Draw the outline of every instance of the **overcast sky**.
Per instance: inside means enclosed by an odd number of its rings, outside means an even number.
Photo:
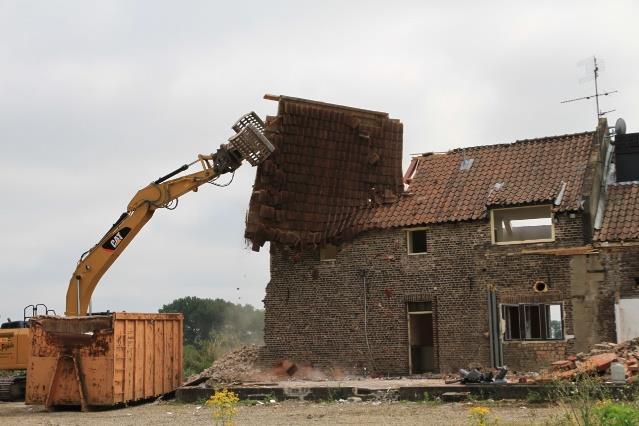
[[[282,94],[389,112],[404,123],[404,165],[413,153],[593,130],[596,123],[595,103],[587,101],[563,105],[559,101],[593,93],[593,83],[578,83],[586,71],[576,63],[594,54],[606,61],[599,88],[621,92],[601,101],[612,122],[623,116],[632,132],[639,124],[639,25],[639,7],[634,2],[540,2],[417,2],[245,1],[241,2],[81,1],[0,1],[0,156],[2,243],[0,262],[0,317],[18,319],[27,303],[45,303],[62,314],[68,281],[81,253],[92,246],[118,217],[138,188],[203,153],[211,153],[233,133],[230,127],[239,116],[253,109],[262,116],[276,112],[276,103],[261,99],[265,93]],[[94,294],[94,310],[154,311],[181,296],[217,297],[261,307],[268,278],[268,248],[252,253],[243,240],[243,226],[255,170],[246,164],[228,188],[207,187],[183,197],[176,211],[159,210],[99,284]]]

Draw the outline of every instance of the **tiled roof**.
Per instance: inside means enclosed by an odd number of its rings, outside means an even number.
[[[295,98],[266,96],[279,101],[277,116],[267,119],[267,135],[276,148],[275,152],[258,167],[246,223],[245,237],[253,242],[253,250],[258,250],[267,241],[273,241],[296,247],[341,241],[350,238],[364,229],[354,224],[359,211],[383,204],[397,201],[404,188],[401,173],[403,127],[399,120],[390,119],[387,113],[358,109]]]
[[[364,110],[283,96],[275,97],[267,95],[267,99],[278,100],[278,116],[267,118],[267,134],[277,150],[258,168],[246,222],[245,237],[253,243],[253,249],[258,250],[267,241],[278,242],[288,246],[300,248],[326,243],[340,243],[365,230],[446,222],[484,219],[490,207],[547,203],[552,204],[555,212],[573,211],[582,209],[582,194],[590,179],[586,175],[594,144],[595,132],[589,132],[453,150],[443,154],[431,154],[415,157],[405,176],[401,174],[403,124],[398,120],[389,118],[387,113]],[[404,182],[411,184],[404,191]]]
[[[444,154],[433,154],[417,157],[417,165],[407,192],[397,203],[373,209],[359,219],[368,228],[382,228],[479,219],[485,218],[489,207],[547,203],[559,203],[553,207],[555,212],[581,210],[581,193],[595,132],[582,133],[519,141],[509,144],[483,146],[454,150]],[[464,171],[461,166],[464,159],[467,167]]]
[[[639,239],[639,183],[635,182],[608,185],[606,205],[601,229],[596,232],[595,236],[595,240],[600,241],[615,242],[635,240]]]

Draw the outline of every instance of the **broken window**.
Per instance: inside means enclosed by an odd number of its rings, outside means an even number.
[[[425,229],[419,229],[415,230],[410,230],[407,232],[408,248],[408,254],[418,254],[427,252],[427,235]]]
[[[326,244],[320,248],[320,260],[323,261],[331,261],[336,259],[337,253],[337,246],[336,246],[332,244]]]
[[[520,304],[516,305],[502,305],[502,316],[505,328],[504,335],[504,340],[559,340],[563,339],[563,316],[561,304]]]
[[[491,210],[491,222],[493,233],[493,242],[497,244],[506,244],[528,242],[554,241],[554,231],[552,219],[551,205],[544,205],[542,206],[533,206]]]

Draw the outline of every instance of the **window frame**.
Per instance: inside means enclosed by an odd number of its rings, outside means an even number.
[[[564,341],[566,337],[565,329],[564,302],[549,302],[547,303],[504,303],[500,305],[500,309],[501,321],[503,325],[503,329],[501,333],[502,340],[506,342],[543,342]],[[526,337],[526,308],[532,306],[538,307],[540,318],[539,316],[540,338]],[[548,314],[550,307],[555,305],[560,306],[561,334],[559,338],[550,338],[551,328],[550,318]],[[519,338],[508,337],[512,335],[512,329],[508,328],[508,320],[506,314],[507,308],[517,308],[518,330]]]
[[[406,235],[406,241],[407,253],[409,256],[420,255],[424,255],[429,253],[429,247],[428,234],[429,228],[425,227],[421,227],[417,228],[413,228],[405,229]],[[413,245],[411,236],[413,232],[420,232],[423,231],[425,235],[425,245],[426,250],[422,252],[412,252]]]
[[[548,242],[553,242],[556,240],[555,227],[555,218],[554,213],[552,210],[552,204],[541,204],[537,205],[531,205],[514,207],[500,208],[490,208],[490,215],[491,243],[494,245],[509,245],[524,244]],[[550,212],[550,216],[551,238],[528,240],[506,241],[497,241],[496,238],[494,212],[505,211],[510,211],[520,209],[528,209],[532,207],[548,207]]]

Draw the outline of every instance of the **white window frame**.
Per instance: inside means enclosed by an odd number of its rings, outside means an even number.
[[[568,337],[566,333],[566,327],[565,306],[563,301],[558,302],[510,303],[503,303],[499,305],[500,316],[503,329],[500,332],[503,342],[517,342],[521,343],[536,342],[560,342],[567,341]],[[506,338],[507,331],[506,328],[506,319],[504,316],[504,307],[517,307],[519,322],[521,318],[520,310],[528,306],[534,306],[544,306],[558,305],[560,306],[561,320],[561,324],[562,328],[561,332],[562,336],[560,339],[555,339],[545,338],[531,338],[521,337],[517,339],[510,338]],[[550,327],[549,318],[545,317],[546,327]],[[525,331],[525,325],[522,326],[520,321],[519,328],[520,326],[520,336],[523,326]],[[547,330],[542,332],[543,335]],[[525,320],[525,313],[524,315],[524,322]]]
[[[429,245],[428,234],[429,228],[425,227],[419,227],[417,228],[409,228],[404,230],[406,233],[406,241],[407,253],[409,256],[424,255],[429,253]],[[424,231],[426,234],[426,251],[416,253],[412,252],[412,244],[411,233],[416,231]]]
[[[491,240],[492,244],[497,245],[507,245],[526,244],[533,243],[550,242],[554,242],[556,238],[555,232],[554,219],[554,213],[552,210],[552,204],[543,204],[539,205],[533,205],[517,207],[502,208],[490,209],[490,218]],[[541,207],[544,206],[548,207],[550,211],[551,231],[551,238],[547,239],[524,240],[520,241],[496,241],[495,229],[494,222],[494,211],[501,211],[508,210],[510,211],[518,209],[527,209],[533,207]]]

